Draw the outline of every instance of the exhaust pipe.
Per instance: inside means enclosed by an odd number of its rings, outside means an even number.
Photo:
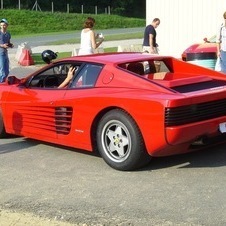
[[[201,137],[196,140],[192,143],[192,146],[199,146],[206,145],[208,142],[208,138],[206,136],[202,136],[204,137]]]

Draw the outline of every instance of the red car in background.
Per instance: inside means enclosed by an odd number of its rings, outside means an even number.
[[[194,44],[188,47],[182,54],[182,60],[185,61],[212,69],[214,69],[216,62],[217,57],[216,54],[217,49],[216,44],[216,36],[212,36],[212,37],[208,39],[206,38],[202,39],[204,40],[204,43],[202,43]]]

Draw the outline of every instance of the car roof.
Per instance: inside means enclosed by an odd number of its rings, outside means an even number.
[[[74,56],[63,60],[71,60],[80,61],[97,63],[101,63],[106,64],[106,63],[117,64],[134,61],[142,61],[161,58],[162,59],[167,57],[153,55],[149,54],[140,53],[132,52],[114,52],[116,53],[111,53],[95,54],[80,56]]]

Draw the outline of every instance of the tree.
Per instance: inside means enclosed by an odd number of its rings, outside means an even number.
[[[95,13],[95,5],[98,9],[98,13],[105,13],[110,5],[111,13],[129,17],[134,17],[145,18],[145,14],[146,0],[107,0],[85,0],[87,1],[81,0],[66,0],[62,1],[56,0],[37,0],[38,4],[43,11],[51,11],[53,2],[54,6],[54,11],[65,12],[67,8],[67,4],[71,5],[70,6],[70,12],[77,13],[81,13],[81,5],[85,6],[84,7],[84,13]],[[19,2],[18,0],[2,0],[3,2],[4,9],[14,8],[18,8]],[[26,9],[31,10],[34,5],[36,0],[20,0],[20,5],[21,9]]]

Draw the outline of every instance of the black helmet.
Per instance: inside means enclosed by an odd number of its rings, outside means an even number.
[[[44,50],[41,55],[42,56],[42,60],[46,63],[49,64],[52,60],[57,58],[57,53],[52,52],[54,51],[48,50]]]

